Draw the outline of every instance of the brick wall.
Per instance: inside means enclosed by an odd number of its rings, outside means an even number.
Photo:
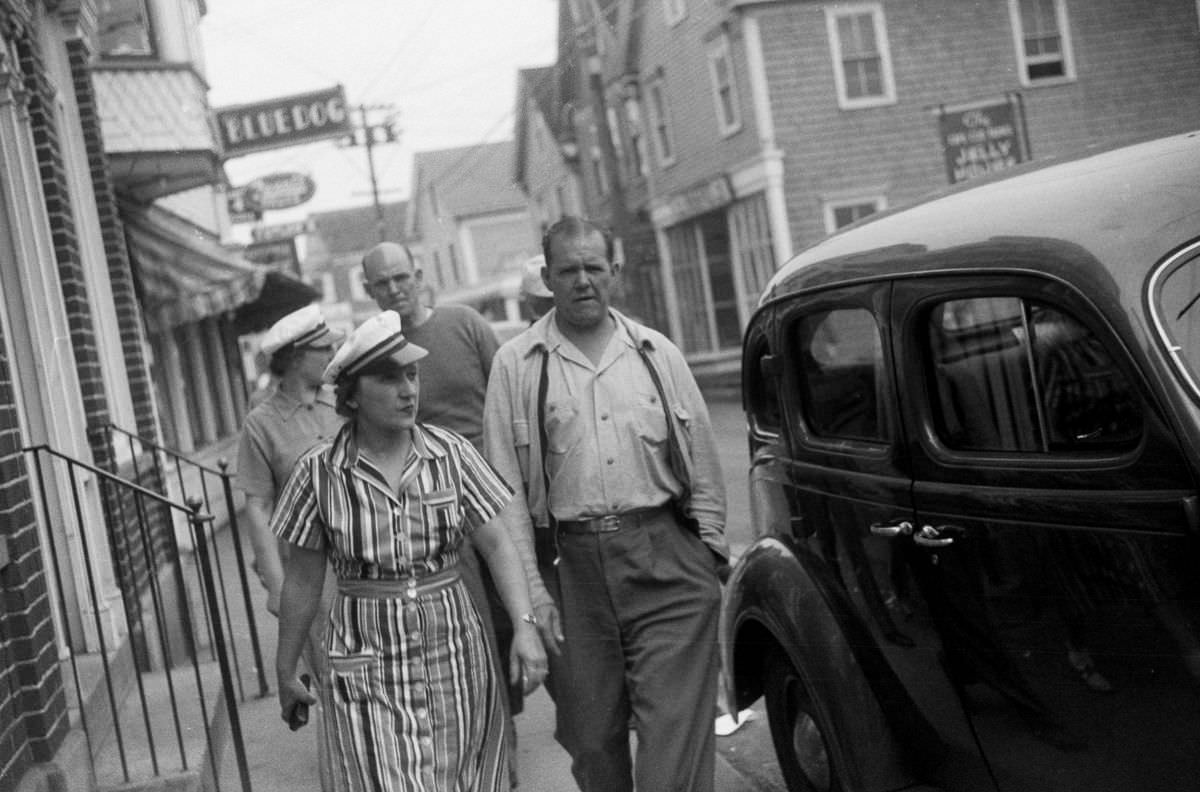
[[[144,354],[145,344],[144,326],[114,191],[109,173],[89,67],[90,57],[86,43],[76,38],[67,45],[82,135],[88,159],[113,297],[120,331],[122,348],[139,435],[160,442],[154,415],[154,393]]]
[[[667,95],[676,162],[665,168],[660,167],[651,140],[647,139],[655,194],[662,195],[673,193],[732,169],[760,152],[739,24],[722,25],[729,14],[721,4],[709,2],[688,2],[686,16],[674,26],[667,25],[661,2],[644,3],[642,55],[639,62],[641,84],[646,85],[661,68]],[[716,36],[727,36],[741,119],[741,129],[724,138],[720,133],[709,67],[708,51]],[[644,106],[643,115],[647,136],[651,135],[649,110]]]
[[[23,443],[18,423],[11,363],[7,358],[3,336],[0,330],[0,534],[7,543],[11,563],[0,571],[0,789],[11,789],[33,762],[48,761],[68,729],[62,677],[59,673],[43,559],[40,550],[31,487],[21,449]]]
[[[934,110],[940,105],[1003,97],[1008,91],[1021,93],[1026,111],[1030,148],[1035,159],[1074,154],[1091,145],[1176,132],[1200,126],[1200,101],[1181,101],[1181,97],[1196,98],[1200,77],[1200,48],[1196,43],[1197,13],[1195,0],[1149,0],[1136,4],[1107,0],[1068,4],[1069,28],[1075,59],[1077,79],[1055,85],[1021,87],[1007,2],[1000,0],[968,4],[953,0],[888,0],[882,3],[895,76],[896,104],[860,110],[839,110],[822,4],[792,3],[753,10],[759,19],[777,136],[785,155],[787,203],[793,241],[798,250],[825,237],[821,201],[830,196],[883,188],[889,207],[904,203],[948,185]]]

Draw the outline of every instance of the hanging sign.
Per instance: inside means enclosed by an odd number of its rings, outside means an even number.
[[[315,193],[315,182],[309,175],[295,172],[284,172],[269,175],[256,179],[243,186],[232,188],[226,193],[232,222],[248,222],[255,219],[261,219],[263,211],[286,209],[298,206],[310,200]]]
[[[1001,100],[953,108],[942,108],[939,112],[939,129],[949,181],[953,183],[1011,168],[1029,158],[1022,128],[1019,103],[1010,96]]]
[[[351,120],[342,85],[329,89],[214,110],[225,159],[254,152],[290,146],[328,138],[348,135],[351,130]]]

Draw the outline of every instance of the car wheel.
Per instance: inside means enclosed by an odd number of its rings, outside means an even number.
[[[842,789],[828,748],[831,738],[821,716],[815,712],[808,687],[787,657],[775,651],[767,658],[764,677],[765,701],[774,745],[784,779],[790,792],[835,792]]]

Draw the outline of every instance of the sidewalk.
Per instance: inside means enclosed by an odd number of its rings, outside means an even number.
[[[306,727],[293,734],[280,718],[277,700],[272,693],[268,698],[249,699],[239,707],[239,717],[253,792],[294,792],[298,790],[314,790],[317,771],[313,728]],[[526,702],[524,712],[517,717],[519,768],[522,792],[570,792],[576,788],[570,773],[569,757],[553,739],[554,716],[552,701],[540,687]],[[272,684],[277,622],[265,609],[265,597],[257,590],[254,602],[256,620],[262,643],[263,664],[270,670],[268,677]],[[716,762],[716,792],[751,792],[769,787],[754,786],[731,766],[719,751]],[[231,748],[225,752],[219,788],[224,792],[240,789],[238,767]],[[234,553],[226,552],[220,556],[229,576],[233,574]],[[229,532],[224,530],[224,542],[229,543]]]

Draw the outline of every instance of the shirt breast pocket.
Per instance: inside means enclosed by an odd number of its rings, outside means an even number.
[[[461,523],[462,519],[459,497],[454,489],[443,489],[422,494],[421,499],[422,514],[427,526],[444,530],[456,527]]]
[[[554,454],[567,454],[578,444],[582,431],[578,400],[569,398],[553,401],[547,401],[545,409],[545,420],[547,439],[547,452]]]
[[[648,444],[654,446],[658,446],[666,442],[668,437],[666,417],[662,403],[656,394],[636,394],[633,413],[633,428],[638,437]]]

